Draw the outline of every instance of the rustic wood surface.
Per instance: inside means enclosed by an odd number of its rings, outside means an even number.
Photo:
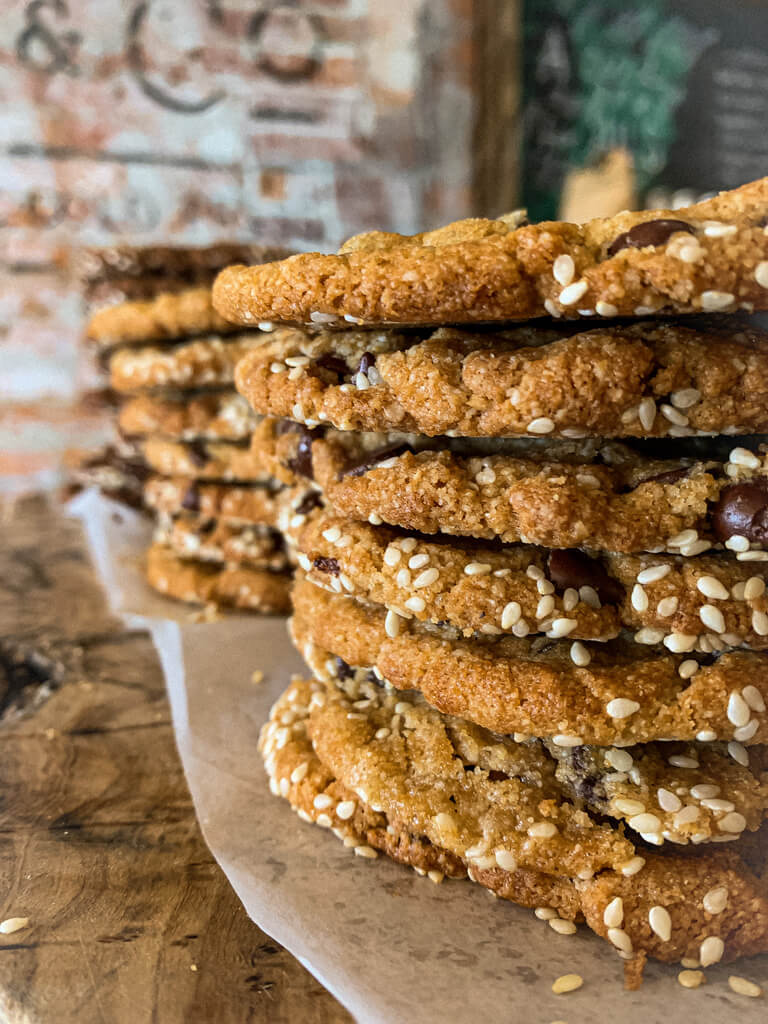
[[[109,613],[90,566],[80,529],[40,498],[0,507],[0,827],[0,918],[29,917],[28,928],[0,937],[0,1019],[11,1024],[43,1022],[125,1024],[192,1022],[269,1022],[273,1024],[338,1024],[352,1019],[300,964],[249,920],[201,837],[175,746],[161,670],[147,633],[126,631]]]

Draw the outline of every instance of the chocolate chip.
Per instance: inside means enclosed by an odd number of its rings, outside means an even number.
[[[695,231],[691,225],[681,220],[668,218],[664,218],[638,223],[628,231],[620,235],[612,242],[607,251],[607,256],[611,257],[621,250],[628,247],[637,248],[663,245],[676,232],[684,231],[694,235]]]
[[[713,532],[719,541],[723,542],[736,535],[746,537],[751,543],[768,544],[768,478],[762,477],[750,481],[727,486],[721,493],[712,513]]]
[[[343,378],[350,372],[346,362],[338,356],[332,353],[326,353],[314,360],[313,366],[326,370],[334,374],[339,378]]]
[[[300,434],[295,453],[287,462],[288,468],[298,475],[313,480],[312,443],[315,435],[314,431],[308,429],[302,425],[297,425]]]
[[[382,679],[381,680],[371,668],[366,674],[365,679],[369,682],[380,687],[384,685]]]
[[[362,356],[358,365],[357,372],[367,373],[369,369],[375,365],[376,357],[373,353],[366,351]]]
[[[203,535],[207,535],[211,533],[215,526],[215,519],[208,519],[199,524],[198,528],[199,532]]]
[[[591,586],[596,592],[603,603],[618,603],[624,597],[624,589],[620,583],[609,575],[601,563],[595,559],[589,557],[579,550],[551,550],[548,561],[548,576],[558,589],[572,588],[578,590],[583,586]]]
[[[295,513],[301,515],[305,515],[322,504],[322,499],[319,491],[309,491],[304,496],[300,502],[295,508]]]
[[[678,469],[667,471],[651,476],[642,480],[641,483],[654,482],[663,483],[663,484],[676,482],[687,477],[690,471],[690,467],[682,467]]]
[[[302,429],[302,425],[290,419],[279,419],[275,426],[275,435],[279,437],[287,434],[299,432]]]
[[[351,678],[354,674],[354,672],[348,663],[338,656],[335,657],[335,667],[336,677],[340,680]]]
[[[338,561],[334,558],[320,556],[313,559],[313,566],[319,571],[337,576],[339,575],[340,569]]]
[[[201,440],[193,440],[186,443],[186,449],[190,459],[195,466],[200,467],[205,466],[209,461],[209,455],[206,445]]]
[[[507,780],[510,776],[504,772],[499,770],[491,769],[488,773],[488,777],[489,781],[494,782]]]
[[[361,476],[373,468],[380,463],[385,461],[390,458],[398,456],[412,450],[410,446],[406,444],[392,444],[366,455],[362,461],[347,466],[339,476]]]
[[[200,492],[198,486],[193,483],[187,489],[181,501],[181,507],[186,510],[192,512],[200,512]]]

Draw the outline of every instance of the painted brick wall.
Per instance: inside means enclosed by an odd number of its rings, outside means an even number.
[[[64,449],[92,445],[104,432],[104,416],[87,410],[79,398],[95,378],[78,350],[80,304],[67,274],[67,255],[77,245],[177,243],[202,244],[230,238],[279,242],[300,249],[331,248],[348,235],[374,226],[409,232],[467,214],[477,179],[472,135],[477,119],[478,20],[485,5],[467,0],[138,0],[5,0],[0,27],[0,472],[6,488],[54,483]],[[516,81],[516,53],[508,48],[503,74]]]

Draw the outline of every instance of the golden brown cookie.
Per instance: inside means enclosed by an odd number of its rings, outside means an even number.
[[[186,441],[198,439],[211,440],[242,441],[249,438],[259,420],[244,399],[229,389],[207,393],[189,394],[135,395],[120,408],[118,423],[123,434],[132,437],[152,435],[172,439]]]
[[[272,614],[284,614],[290,609],[290,574],[252,568],[243,564],[220,565],[201,561],[193,561],[180,558],[167,547],[155,542],[147,551],[147,578],[150,585],[161,594],[190,604],[215,605]]]
[[[611,942],[624,958],[651,956],[670,962],[690,957],[706,966],[768,949],[768,891],[756,876],[766,856],[728,851],[662,854],[641,848],[567,804],[535,770],[525,774],[531,760],[516,743],[436,714],[418,702],[406,701],[373,684],[352,682],[323,691],[317,683],[294,681],[275,706],[259,741],[273,792],[287,799],[303,819],[330,828],[362,857],[374,857],[377,848],[439,881],[444,873],[459,878],[465,866],[469,877],[502,896],[526,906],[551,909],[552,918],[582,921]],[[593,865],[601,854],[616,861],[595,875]],[[505,762],[511,774],[490,766]],[[564,831],[576,839],[568,844]]]
[[[336,655],[355,668],[373,669],[398,689],[417,689],[438,710],[467,719],[498,732],[552,738],[564,745],[630,745],[658,740],[734,741],[749,744],[768,744],[768,655],[744,650],[728,650],[715,656],[688,649],[678,654],[661,645],[642,645],[625,636],[603,643],[507,635],[461,638],[447,627],[433,627],[340,594],[331,594],[299,577],[294,587],[292,633],[298,648],[319,678],[325,678],[328,657]]]
[[[313,426],[325,422],[342,430],[414,432],[430,436],[497,437],[521,436],[600,437],[687,436],[716,433],[746,434],[768,430],[768,334],[740,324],[708,326],[704,323],[647,322],[581,331],[527,325],[495,334],[442,329],[405,347],[406,335],[386,332],[324,332],[316,336],[300,330],[278,329],[265,345],[247,354],[237,367],[236,386],[258,412],[292,419]]]
[[[109,360],[110,386],[122,394],[168,387],[183,390],[230,385],[233,381],[235,366],[242,356],[261,345],[265,335],[258,333],[240,334],[227,338],[208,336],[167,348],[148,347],[119,349]]]
[[[625,212],[581,225],[551,222],[520,226],[518,217],[495,220],[469,219],[413,237],[373,232],[350,239],[335,256],[309,252],[263,266],[232,266],[221,272],[214,285],[214,306],[226,318],[241,325],[267,320],[342,326],[349,324],[461,324],[519,320],[545,316],[644,316],[658,312],[691,313],[744,309],[765,309],[768,304],[768,240],[764,228],[768,214],[768,179],[764,178],[681,210]]]
[[[380,435],[312,429],[266,417],[253,432],[253,449],[277,478],[289,483],[300,477],[314,480],[336,513],[355,520],[387,523],[413,532],[446,534],[533,544],[555,548],[583,548],[624,553],[665,550],[691,557],[722,543],[741,561],[759,562],[768,558],[762,547],[768,547],[768,459],[754,438],[735,445],[727,438],[725,462],[700,455],[712,442],[694,438],[674,443],[690,454],[676,457],[673,442],[664,442],[667,458],[657,458],[617,443],[442,438],[433,442],[413,435]]]
[[[507,633],[600,640],[617,636],[622,627],[645,638],[667,643],[684,634],[691,644],[703,640],[715,651],[725,646],[768,647],[767,564],[738,562],[731,552],[689,557],[662,555],[605,555],[593,558],[578,550],[549,550],[528,545],[495,546],[437,535],[433,538],[410,536],[388,527],[368,525],[318,510],[308,518],[293,517],[285,528],[308,579],[326,589],[339,591],[342,578],[348,593],[420,621],[449,624],[466,635]]]
[[[288,567],[287,555],[280,535],[268,526],[236,523],[207,519],[187,514],[175,518],[161,517],[156,528],[154,541],[167,547],[180,558],[219,563],[240,563],[254,568],[285,572]]]
[[[139,446],[148,465],[157,473],[167,476],[186,476],[201,480],[236,481],[254,483],[269,483],[272,479],[263,459],[255,448],[233,442],[196,440],[187,442],[172,441],[161,438],[150,437],[140,442]]]
[[[210,287],[205,286],[157,295],[152,298],[126,301],[100,309],[92,314],[87,326],[87,338],[104,350],[118,345],[132,345],[177,339],[202,334],[234,332],[238,329],[218,314],[213,307]]]
[[[247,524],[254,523],[277,527],[280,514],[280,491],[268,485],[236,486],[225,484],[201,482],[193,478],[152,476],[144,486],[144,500],[147,506],[162,514],[173,516],[191,514],[206,520],[214,519],[233,524]]]

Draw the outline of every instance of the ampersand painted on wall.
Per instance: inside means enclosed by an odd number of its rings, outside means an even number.
[[[59,18],[68,18],[70,12],[64,0],[32,0],[25,10],[26,24],[16,41],[16,55],[23,64],[50,75],[63,71],[71,75],[78,75],[78,69],[74,62],[76,51],[82,40],[81,34],[74,30],[58,31],[51,27],[42,15],[45,10],[49,10]]]

